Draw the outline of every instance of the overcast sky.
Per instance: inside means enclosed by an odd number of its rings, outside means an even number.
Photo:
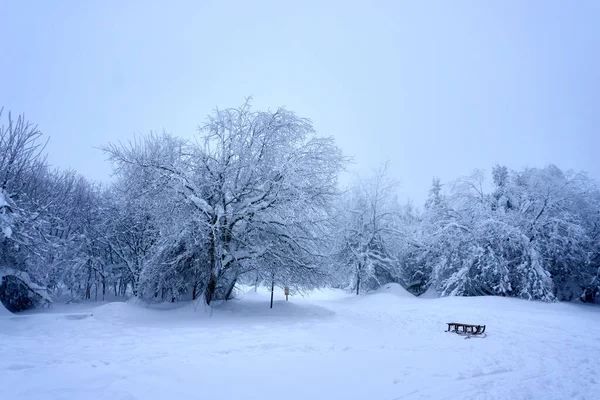
[[[111,170],[98,146],[152,130],[164,130],[189,137],[212,109],[241,105],[246,96],[253,95],[255,108],[284,106],[313,121],[319,135],[333,135],[346,154],[355,157],[355,171],[368,171],[389,159],[391,173],[401,184],[400,197],[423,201],[434,175],[448,182],[479,167],[490,171],[496,162],[513,168],[544,166],[552,162],[565,169],[585,170],[600,179],[600,1],[391,1],[387,2],[263,1],[3,1],[0,5],[0,104],[16,113],[23,112],[50,137],[50,161],[57,166],[74,168],[90,178],[107,181]]]

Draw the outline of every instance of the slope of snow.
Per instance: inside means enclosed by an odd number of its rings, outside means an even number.
[[[132,303],[110,303],[70,313],[65,305],[59,312],[31,314],[0,318],[0,399],[151,399],[216,398],[239,399],[257,398],[312,399],[436,399],[440,398],[517,399],[593,399],[600,389],[600,307],[572,303],[550,304],[494,297],[425,299],[407,296],[392,286],[381,293],[355,297],[336,291],[321,291],[305,298],[294,296],[286,303],[281,291],[277,291],[274,309],[268,309],[268,292],[248,290],[241,299],[222,303],[212,309],[196,304],[154,306]],[[487,325],[487,337],[468,339],[445,331],[447,322],[454,321]]]
[[[402,287],[400,284],[396,283],[389,283],[384,285],[376,291],[374,292],[375,294],[380,293],[385,293],[390,294],[401,297],[414,298],[415,296]]]
[[[439,298],[440,297],[440,293],[432,286],[430,286],[425,292],[419,296],[420,298],[427,299]]]

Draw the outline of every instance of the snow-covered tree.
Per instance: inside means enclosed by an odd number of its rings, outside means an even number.
[[[0,118],[3,122],[0,128],[0,226],[1,230],[0,241],[0,266],[21,270],[27,270],[27,260],[36,253],[37,245],[42,244],[38,228],[43,222],[44,207],[48,206],[47,199],[38,195],[38,190],[45,188],[43,179],[47,171],[43,153],[44,143],[40,141],[41,133],[36,126],[30,123],[21,115],[15,120],[9,112],[5,121],[0,108]]]
[[[394,256],[397,245],[397,236],[398,232],[395,228],[394,221],[397,216],[393,208],[394,192],[397,184],[387,176],[387,165],[376,172],[370,177],[358,180],[355,184],[346,194],[344,200],[339,206],[337,229],[335,233],[336,239],[336,245],[333,257],[340,273],[347,278],[351,279],[350,285],[357,295],[363,289],[370,290],[386,283],[397,280],[399,275],[398,262]]]
[[[117,296],[135,295],[147,300],[166,301],[203,298],[208,303],[231,298],[237,283],[287,287],[296,292],[328,284],[347,287],[359,293],[391,281],[399,282],[418,295],[431,288],[443,295],[501,295],[549,301],[579,298],[587,302],[600,300],[600,185],[583,173],[565,172],[554,166],[513,170],[500,165],[492,169],[490,185],[481,171],[444,185],[435,178],[422,211],[409,204],[399,207],[395,194],[395,184],[383,168],[370,177],[358,181],[342,195],[338,191],[337,178],[346,161],[332,139],[317,136],[310,122],[281,107],[275,111],[253,111],[248,102],[238,108],[217,110],[207,118],[195,140],[152,134],[124,145],[110,145],[105,149],[114,164],[117,179],[108,186],[97,185],[73,171],[52,170],[46,165],[40,131],[20,115],[15,121],[9,113],[0,128],[0,269],[13,296],[11,307],[17,309],[47,297],[46,288],[58,295],[68,290],[73,299],[105,299],[110,292]]]
[[[510,171],[504,167],[496,167],[493,171],[494,189],[489,194],[484,191],[483,173],[479,172],[454,183],[448,196],[443,199],[439,194],[439,185],[435,182],[425,209],[421,232],[415,247],[421,261],[413,274],[423,273],[442,295],[502,295],[544,300],[567,299],[579,296],[597,273],[589,256],[594,252],[593,236],[594,226],[593,221],[599,210],[596,198],[599,186],[582,174],[564,173],[553,165],[542,169],[526,169],[522,171]]]
[[[47,185],[44,179],[47,169],[42,151],[45,144],[40,141],[41,133],[36,126],[28,122],[22,115],[15,120],[9,111],[6,119],[2,119],[4,110],[0,109],[0,164],[0,275],[13,270],[12,276],[19,273],[27,277],[18,287],[26,287],[28,282],[32,283],[29,288],[33,290],[46,274],[28,274],[31,266],[43,259],[46,242],[41,229],[45,224],[46,210],[50,205],[47,198],[37,192],[43,192]]]
[[[106,150],[119,172],[129,164],[138,167],[142,176],[151,176],[154,181],[169,188],[173,194],[173,205],[189,208],[189,218],[196,222],[188,227],[198,231],[189,233],[201,241],[206,253],[204,264],[207,280],[204,285],[205,301],[209,304],[216,298],[227,298],[240,275],[262,267],[261,259],[278,258],[278,268],[288,268],[295,281],[317,272],[317,266],[312,257],[319,255],[318,230],[337,191],[337,175],[345,160],[331,138],[317,137],[310,122],[283,108],[274,111],[255,112],[247,102],[240,108],[215,111],[199,129],[200,137],[193,141],[184,141],[168,135],[149,135],[140,142],[124,145],[109,145]]]

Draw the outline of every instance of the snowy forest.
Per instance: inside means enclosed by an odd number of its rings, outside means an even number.
[[[341,288],[359,294],[379,288],[383,283],[396,282],[418,296],[428,291],[440,296],[507,296],[546,301],[600,300],[600,185],[583,172],[564,171],[553,165],[513,170],[501,165],[444,183],[434,177],[425,203],[420,206],[398,200],[398,182],[387,173],[386,163],[373,173],[353,179],[349,185],[340,184],[339,176],[351,163],[331,137],[318,136],[311,122],[284,108],[256,112],[247,101],[240,108],[218,109],[207,117],[192,140],[156,132],[119,143],[107,143],[102,149],[114,170],[110,185],[93,182],[74,171],[51,168],[45,157],[46,138],[35,124],[5,111],[0,115],[0,270],[4,305],[15,311],[50,301],[51,296],[66,296],[73,301],[135,296],[147,302],[203,301],[207,304],[235,297],[236,284],[289,288],[293,294],[319,287]],[[11,285],[22,286],[36,294],[25,303],[7,297]]]

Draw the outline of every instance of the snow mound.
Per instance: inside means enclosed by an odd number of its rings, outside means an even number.
[[[389,283],[384,285],[377,290],[372,293],[382,293],[391,294],[396,296],[401,297],[415,298],[415,296],[402,287],[399,283]]]
[[[126,302],[112,302],[104,304],[91,310],[91,314],[95,319],[106,323],[119,325],[133,323],[147,326],[149,325],[156,326],[179,323],[187,321],[191,318],[196,319],[209,316],[211,310],[208,306],[204,305],[202,301],[173,303],[169,302],[159,303],[147,303],[134,298]]]
[[[432,286],[430,286],[424,293],[419,296],[421,298],[432,299],[441,297],[439,292]]]

